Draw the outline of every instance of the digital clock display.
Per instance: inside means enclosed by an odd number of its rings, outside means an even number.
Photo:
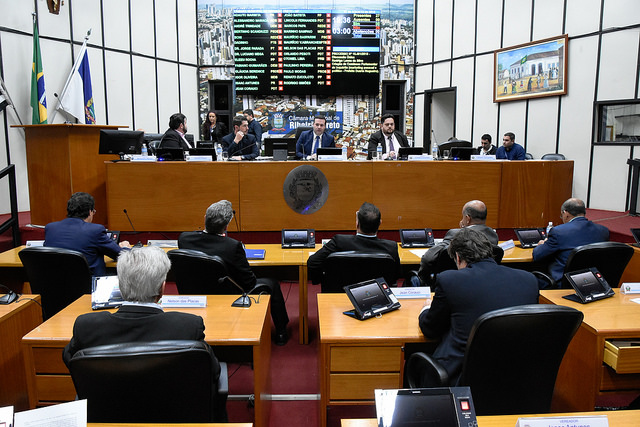
[[[328,95],[344,95],[377,94],[379,90],[380,38],[380,11],[281,10],[234,10],[234,45],[236,94]]]

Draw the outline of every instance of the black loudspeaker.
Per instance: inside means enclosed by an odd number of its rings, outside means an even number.
[[[405,117],[404,118],[405,104],[405,88],[406,82],[403,80],[382,81],[382,115],[387,114],[393,114],[397,130],[404,133]]]

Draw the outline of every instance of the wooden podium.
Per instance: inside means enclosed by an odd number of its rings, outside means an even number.
[[[66,217],[66,205],[69,198],[73,193],[81,191],[91,194],[95,199],[97,213],[93,221],[100,224],[107,224],[106,183],[105,160],[118,159],[116,155],[98,155],[100,129],[116,129],[124,126],[72,124],[50,124],[17,126],[25,129],[27,167],[29,186],[29,195],[32,224],[45,225],[50,222],[60,220]]]

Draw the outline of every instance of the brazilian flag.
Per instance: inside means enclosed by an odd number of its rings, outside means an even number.
[[[34,19],[33,40],[33,58],[32,67],[31,90],[31,106],[33,111],[32,116],[32,124],[47,124],[47,107],[46,98],[44,77],[37,25]]]
[[[526,63],[528,56],[529,55],[526,55],[521,59],[520,64],[522,64]]]

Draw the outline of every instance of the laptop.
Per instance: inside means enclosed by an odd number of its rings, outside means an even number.
[[[450,152],[451,159],[456,160],[471,160],[471,155],[476,154],[476,149],[472,147],[451,147]]]
[[[421,155],[423,154],[422,147],[399,147],[398,150],[398,157],[397,155],[398,160],[407,160],[409,159],[409,155]]]
[[[93,310],[112,308],[118,308],[124,301],[120,292],[118,278],[117,276],[93,276],[92,281],[91,306]]]
[[[630,230],[636,242],[633,246],[640,247],[640,228],[631,228]]]
[[[615,293],[601,273],[594,267],[591,268],[565,273],[564,278],[575,289],[575,294],[563,296],[566,299],[584,304],[596,301],[602,299],[612,297]]]
[[[422,229],[401,229],[399,230],[401,242],[401,247],[406,248],[421,248],[430,247],[434,246],[434,238],[432,229],[428,228]]]
[[[345,291],[355,309],[343,312],[343,314],[362,320],[378,316],[401,307],[400,304],[383,277],[368,280],[343,287]]]
[[[282,248],[315,248],[315,229],[282,229],[281,240],[282,238]]]
[[[514,229],[517,238],[520,242],[520,246],[523,248],[532,248],[538,245],[538,241],[546,239],[546,230],[543,228],[521,228],[517,229]]]
[[[156,156],[158,161],[185,161],[184,151],[180,148],[156,148]]]

